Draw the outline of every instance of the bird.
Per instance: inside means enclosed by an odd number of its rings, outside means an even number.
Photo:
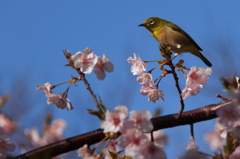
[[[202,50],[198,44],[183,30],[180,27],[173,23],[169,21],[156,17],[151,17],[147,19],[141,24],[138,26],[143,26],[150,31],[150,33],[161,45],[165,47],[169,47],[172,52],[179,54],[186,52],[188,52],[200,58],[206,65],[210,67],[212,66],[211,62],[208,61],[206,57],[204,57],[200,51],[202,51]]]

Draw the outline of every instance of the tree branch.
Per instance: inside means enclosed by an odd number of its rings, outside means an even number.
[[[102,129],[98,129],[93,131],[80,135],[62,140],[42,147],[33,150],[21,155],[14,158],[15,159],[49,159],[52,157],[71,151],[76,150],[85,145],[85,144],[92,145],[101,141],[105,136]],[[151,119],[152,122],[154,127],[154,131],[162,129],[175,127],[178,126],[200,122],[217,118],[216,112],[219,108],[224,106],[230,103],[231,101],[230,99],[226,99],[221,101],[221,102],[217,104],[213,104],[209,105],[193,110],[182,113],[181,118],[177,118],[178,114],[179,113],[163,116],[162,116]]]
[[[176,86],[180,97],[180,101],[181,105],[179,113],[177,117],[178,119],[180,117],[184,109],[185,105],[181,94],[182,92],[179,85],[177,73],[176,74],[175,68],[172,62],[172,60],[169,60],[170,65],[169,63],[169,65],[171,69],[173,77],[174,77],[175,82],[175,86]]]

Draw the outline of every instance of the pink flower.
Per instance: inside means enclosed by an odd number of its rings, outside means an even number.
[[[51,124],[52,125],[46,125],[44,129],[43,139],[44,137],[45,139],[45,141],[46,139],[48,143],[51,143],[62,139],[63,137],[63,132],[66,128],[67,124],[63,119],[56,119],[58,120],[54,120]]]
[[[98,57],[98,59],[97,63],[94,68],[94,73],[98,76],[96,77],[100,80],[103,80],[104,79],[106,75],[105,71],[109,72],[113,72],[114,66],[110,61],[109,63],[109,59],[104,53],[102,58],[100,57]]]
[[[122,128],[122,129],[119,131],[123,133],[124,132],[128,129],[131,128],[137,128],[137,129],[142,131],[143,132],[150,132],[153,128],[152,122],[150,121],[151,117],[151,113],[150,112],[145,110],[142,110],[138,112],[136,111],[131,111],[130,114],[131,115],[130,118],[127,119]]]
[[[228,90],[231,89],[240,89],[239,77],[233,76],[235,77],[226,77],[222,78],[223,84]]]
[[[120,128],[123,124],[123,120],[127,117],[128,110],[127,107],[123,106],[119,105],[121,106],[117,106],[112,112],[107,110],[105,118],[106,119],[102,122],[101,127],[103,130],[104,128],[104,133],[113,132],[118,132]]]
[[[214,128],[215,131],[219,133],[221,137],[225,139],[227,136],[227,128],[222,125],[221,124],[219,121],[220,118],[218,118],[216,122],[216,124]]]
[[[182,157],[179,158],[181,159],[210,159],[208,156],[199,152],[194,139],[193,137],[190,137],[190,143],[188,143],[186,147],[187,151]]]
[[[62,95],[58,94],[59,95],[54,94],[50,94],[46,97],[48,97],[48,102],[47,100],[48,105],[51,104],[56,104],[57,107],[61,109],[63,109],[67,108],[67,110],[71,110],[74,109],[69,99],[67,99],[65,95],[61,94]]]
[[[205,139],[208,143],[209,144],[211,149],[214,150],[222,150],[224,145],[226,141],[226,139],[222,138],[219,132],[217,132],[213,131],[213,132],[208,133],[205,135]]]
[[[131,71],[133,74],[134,75],[139,75],[145,71],[147,67],[147,64],[140,59],[140,57],[137,58],[135,53],[134,52],[134,57],[132,57],[134,58],[130,57],[127,59],[128,63],[132,65],[131,70]]]
[[[63,137],[63,132],[66,127],[66,123],[65,121],[61,119],[57,119],[52,122],[51,125],[46,125],[44,128],[43,135],[41,136],[36,128],[28,129],[25,130],[24,133],[33,147],[38,147],[46,145],[50,143],[52,143],[61,140]]]
[[[15,122],[14,122],[6,116],[4,114],[0,114],[0,136],[7,135],[7,134],[11,134],[14,130],[16,127],[17,126]]]
[[[186,146],[186,150],[194,149],[197,150],[198,149],[196,145],[196,143],[193,137],[191,135],[190,140],[190,141]]]
[[[42,90],[45,94],[47,97],[50,93],[51,95],[51,88],[50,90],[51,84],[48,82],[43,85],[45,86],[37,85],[37,89],[38,89]]]
[[[240,112],[240,90],[236,89],[232,89],[234,90],[230,90],[229,93],[229,97],[233,99],[232,100],[230,104],[233,105],[237,106],[236,107],[236,111]]]
[[[151,102],[155,103],[159,100],[157,99],[161,98],[163,103],[164,99],[164,95],[161,90],[157,90],[157,87],[154,86],[154,82],[152,80],[151,82],[143,84],[140,90],[140,93],[145,96],[148,96],[148,101],[153,101]]]
[[[228,129],[231,129],[237,126],[240,126],[240,113],[238,107],[239,106],[233,103],[231,103],[229,104],[224,106],[218,109],[216,113],[217,113],[217,114],[220,118],[219,117],[219,122],[220,124]]]
[[[229,157],[229,159],[239,159],[240,153],[240,147],[238,146],[235,150]]]
[[[150,73],[141,73],[139,77],[137,77],[137,82],[141,84],[143,84],[148,83],[152,81],[152,77]]]
[[[191,95],[196,95],[196,91],[195,93],[194,90],[191,90],[193,89],[187,86],[182,90],[182,94],[181,94],[183,98],[184,99],[185,99]]]
[[[117,146],[117,142],[114,140],[110,140],[107,144],[103,151],[103,153],[105,157],[104,159],[112,159],[110,152],[112,152],[117,153],[118,151],[116,147]]]
[[[84,73],[85,74],[89,74],[91,73],[93,68],[96,64],[98,60],[97,56],[94,53],[93,55],[93,51],[90,48],[86,48],[83,52],[82,54],[82,52],[78,52],[70,58],[73,60],[74,64],[74,65],[76,68],[80,68],[80,71]]]
[[[236,126],[238,127],[235,127],[233,131],[234,135],[236,138],[240,138],[240,126]]]
[[[145,142],[141,147],[141,148],[140,152],[143,158],[144,159],[167,159],[166,155],[162,148],[157,146],[151,142],[149,141],[145,141]]]
[[[45,140],[47,139],[42,139],[42,138],[39,133],[37,129],[35,128],[31,128],[33,129],[25,129],[24,132],[25,136],[27,137],[29,142],[30,142],[31,146],[35,147],[39,147],[47,144],[49,143]]]
[[[8,139],[4,139],[4,138],[0,136],[0,159],[5,159],[3,158],[7,157],[7,152],[10,151],[14,151],[15,147],[15,144],[11,141]]]
[[[145,141],[147,141],[147,137],[142,132],[137,129],[131,128],[133,129],[129,129],[119,137],[118,145],[123,148],[125,149],[125,154],[128,156],[135,157],[133,156],[138,156],[141,150],[141,146],[144,146]]]
[[[47,83],[44,84],[44,86],[37,85],[37,89],[39,89],[43,91],[48,99],[47,103],[48,105],[52,104],[56,104],[57,107],[63,109],[67,108],[67,110],[72,110],[73,108],[73,107],[70,101],[69,101],[64,94],[60,94],[56,95],[57,94],[52,94],[50,89],[51,85],[48,81]]]
[[[164,131],[159,131],[161,130],[157,131],[154,131],[153,134],[154,144],[160,147],[165,147],[163,146],[167,145],[167,143],[168,137],[162,132]],[[149,141],[151,141],[151,133],[146,133],[147,136]]]
[[[84,159],[93,159],[96,157],[96,153],[95,155],[94,153],[91,149],[90,151],[87,144],[86,143],[83,147],[78,150],[78,156]]]
[[[212,69],[210,68],[206,68],[206,69],[201,67],[197,69],[196,69],[195,65],[194,67],[192,67],[188,75],[186,76],[188,77],[186,81],[186,88],[182,91],[182,95],[183,99],[185,99],[189,96],[192,95],[196,95],[203,86],[207,81],[209,75],[211,75],[212,71]]]

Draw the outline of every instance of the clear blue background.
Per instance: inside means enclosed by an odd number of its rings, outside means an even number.
[[[172,76],[169,75],[161,81],[159,88],[165,93],[165,103],[158,102],[154,104],[147,101],[147,97],[139,94],[140,85],[136,83],[136,76],[131,75],[129,66],[126,59],[135,53],[145,60],[160,60],[157,41],[151,37],[148,31],[142,27],[138,27],[146,18],[156,16],[174,22],[187,32],[199,45],[203,49],[203,53],[213,64],[213,74],[207,83],[197,96],[191,96],[185,100],[186,110],[192,110],[209,104],[218,103],[221,99],[215,98],[216,94],[226,95],[220,82],[220,77],[238,75],[240,33],[239,29],[240,21],[239,1],[194,1],[190,0],[182,1],[145,1],[141,0],[135,1],[112,1],[54,0],[46,0],[36,1],[32,0],[18,1],[1,1],[0,2],[0,56],[0,95],[9,94],[10,99],[3,109],[3,112],[18,122],[19,126],[14,136],[10,136],[12,140],[25,142],[21,137],[25,128],[37,127],[40,131],[44,122],[44,116],[49,113],[53,113],[54,119],[62,118],[68,122],[68,126],[65,132],[65,137],[72,137],[99,128],[100,122],[97,118],[88,114],[85,109],[95,109],[95,105],[85,86],[81,83],[71,87],[68,96],[75,109],[71,111],[62,110],[53,105],[47,105],[45,97],[42,92],[36,89],[37,84],[43,85],[46,81],[54,85],[70,79],[70,75],[79,76],[72,68],[63,66],[68,63],[62,53],[62,49],[69,49],[72,54],[89,47],[100,57],[105,52],[115,66],[114,73],[108,73],[105,81],[98,81],[94,73],[86,76],[94,92],[102,98],[106,106],[112,110],[118,105],[125,105],[131,110],[139,110],[146,109],[153,112],[157,109],[162,109],[162,115],[177,113],[180,107],[179,98]],[[189,126],[181,126],[164,130],[169,137],[169,142],[165,149],[169,159],[178,157],[185,152],[185,145],[189,142],[190,132]],[[215,120],[195,124],[195,136],[200,151],[213,154],[203,139],[205,133],[213,130]],[[173,61],[176,62],[180,59],[184,59],[186,66],[207,67],[200,59],[187,53],[180,56]],[[66,89],[67,83],[53,90],[54,94],[61,93]],[[183,75],[179,72],[180,83],[182,90],[186,84]],[[161,73],[157,68],[152,74],[156,78]],[[158,64],[152,62],[149,66],[149,70]],[[11,154],[20,155],[19,148]],[[78,152],[74,151],[72,155],[76,157]]]

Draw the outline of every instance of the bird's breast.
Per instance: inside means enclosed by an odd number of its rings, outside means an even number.
[[[192,47],[192,42],[185,36],[181,33],[172,29],[171,27],[165,26],[160,30],[155,32],[155,37],[160,44],[167,47],[170,47],[171,51],[175,52],[176,53],[191,52],[193,48]]]

